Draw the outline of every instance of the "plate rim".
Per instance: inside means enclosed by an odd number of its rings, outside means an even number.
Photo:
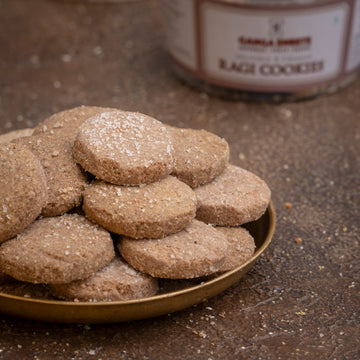
[[[155,295],[149,297],[124,301],[103,301],[95,302],[56,300],[29,298],[0,292],[0,313],[7,313],[2,308],[2,301],[8,302],[12,301],[19,304],[32,305],[38,306],[45,305],[48,307],[60,308],[72,310],[81,309],[114,308],[144,306],[168,301],[169,299],[186,296],[186,295],[211,288],[218,283],[226,280],[225,288],[216,293],[204,297],[205,300],[217,295],[232,285],[244,275],[264,252],[271,242],[275,231],[276,223],[276,214],[274,205],[271,200],[264,214],[267,212],[269,217],[269,224],[265,238],[260,247],[256,250],[254,255],[244,263],[232,269],[209,280],[178,290]],[[143,316],[138,318],[134,317],[134,320],[156,316],[169,312],[154,314],[156,315]],[[103,322],[114,322],[127,321],[128,319],[122,320],[121,317],[116,319]],[[168,311],[172,312],[181,310],[188,306],[183,307],[179,306],[173,311]],[[62,321],[59,318],[58,321],[51,320],[52,322],[72,322],[65,319]],[[10,314],[21,317],[21,313],[17,314],[15,310]],[[40,316],[36,316],[37,320],[46,320]],[[191,305],[201,302],[197,301]],[[93,323],[93,321],[87,321]],[[29,316],[24,316],[30,318]]]

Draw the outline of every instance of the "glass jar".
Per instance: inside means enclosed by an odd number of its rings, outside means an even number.
[[[312,97],[324,93],[332,93],[354,81],[360,69],[360,0],[163,0],[164,18],[168,52],[176,74],[188,83],[205,92],[228,98],[253,101],[293,101]]]

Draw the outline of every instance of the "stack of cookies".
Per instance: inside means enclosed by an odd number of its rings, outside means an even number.
[[[21,288],[31,293],[29,286],[33,284],[37,295],[41,286],[45,295],[61,299],[79,301],[104,301],[127,300],[151,296],[159,292],[159,279],[192,279],[203,278],[230,270],[250,259],[255,250],[254,238],[240,225],[256,220],[263,215],[270,201],[270,191],[265,182],[252,173],[229,163],[229,147],[225,140],[204,130],[182,129],[168,126],[147,115],[115,109],[83,106],[54,114],[36,127],[32,134],[14,133],[0,137],[0,284],[8,292]]]

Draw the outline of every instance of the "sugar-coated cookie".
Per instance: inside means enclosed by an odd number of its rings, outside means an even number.
[[[229,147],[227,142],[223,139],[205,130],[187,129],[178,128],[169,126],[168,129],[173,137],[174,145],[174,153],[175,165],[172,174],[193,188],[209,182],[224,171],[229,159]]]
[[[0,247],[0,267],[7,274],[18,280],[34,283],[66,283],[88,277],[111,261],[115,255],[113,240],[107,231],[78,214],[66,214],[61,216],[41,219],[34,222],[15,238],[3,243]]]
[[[172,176],[168,176],[162,180],[145,185],[128,187],[124,186],[115,185],[101,181],[95,181],[85,190],[83,208],[87,217],[112,232],[129,236],[135,238],[159,238],[181,230],[190,223],[195,216],[196,210],[196,197],[194,192],[189,186]]]
[[[239,167],[232,165],[228,165],[224,172],[211,182],[194,189],[197,197],[198,206],[196,218],[210,224],[226,226],[235,226],[256,220],[262,216],[266,209],[270,201],[271,192],[266,183],[256,175]]]
[[[11,238],[19,233],[23,230],[40,215],[42,209],[45,205],[47,201],[47,186],[46,179],[43,168],[37,158],[27,149],[20,145],[10,143],[0,144],[0,243]]]
[[[226,257],[225,261],[220,270],[221,272],[225,272],[243,264],[252,257],[255,251],[255,244],[254,239],[251,235],[245,228],[239,227],[219,227],[215,227],[216,230],[221,232],[226,236],[228,243],[228,248]]]
[[[136,240],[126,237],[122,237],[118,243],[118,249],[125,260],[132,266],[140,271],[148,274],[154,277],[178,279],[195,278],[212,274],[219,271],[225,259],[227,251],[227,241],[226,236],[216,230],[211,226],[197,220],[193,220],[184,230],[161,239],[146,239]]]
[[[34,128],[34,135],[46,134],[50,135],[54,135],[55,137],[66,138],[73,143],[77,134],[78,129],[83,122],[89,118],[93,116],[102,112],[107,112],[116,110],[117,109],[94,106],[86,106],[82,105],[74,108],[58,112],[45,119]]]
[[[97,302],[100,301],[124,301],[152,296],[156,294],[158,290],[158,283],[157,279],[137,271],[125,262],[119,257],[115,257],[110,264],[101,269],[88,278],[84,280],[75,281],[67,284],[58,284],[50,285],[50,290],[53,295],[61,299],[69,300]]]
[[[77,165],[72,156],[72,143],[68,141],[52,135],[46,134],[21,138],[14,141],[30,149],[40,161],[44,169],[48,188],[48,200],[42,211],[42,216],[54,216],[62,214],[81,204],[83,191],[88,184],[85,172]]]
[[[3,143],[8,143],[16,139],[23,137],[31,136],[32,135],[34,130],[31,128],[26,128],[24,129],[14,130],[10,132],[3,134],[0,135],[0,144]]]
[[[76,161],[86,170],[100,179],[119,185],[137,185],[157,181],[169,175],[173,168],[173,151],[172,138],[167,129],[162,123],[155,119],[139,113],[117,111],[99,114],[85,121],[80,127],[74,143],[73,152]]]

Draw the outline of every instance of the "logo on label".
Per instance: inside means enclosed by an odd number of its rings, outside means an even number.
[[[296,52],[309,50],[312,42],[311,36],[291,37],[286,36],[286,26],[285,19],[281,18],[269,18],[269,28],[267,37],[257,37],[241,35],[238,38],[238,44],[239,50],[258,52],[272,51],[273,52],[287,52],[292,51]]]
[[[269,21],[269,36],[272,38],[278,38],[283,36],[284,30],[284,19],[280,18],[270,18]]]

